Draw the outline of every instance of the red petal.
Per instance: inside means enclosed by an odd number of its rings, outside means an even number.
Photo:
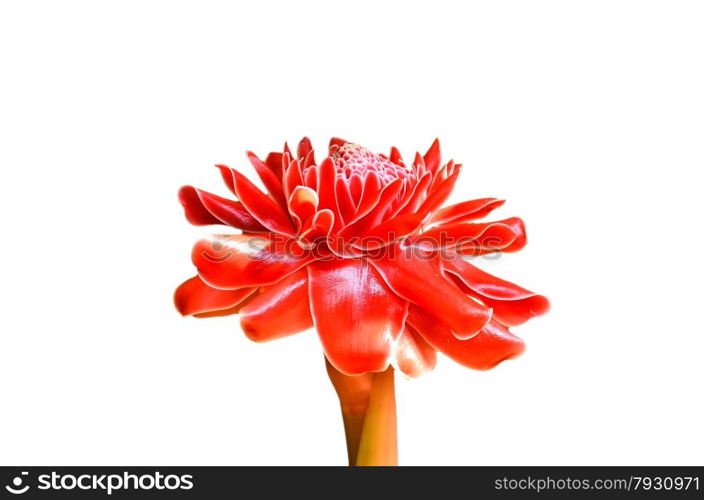
[[[316,328],[318,332],[327,358],[336,369],[347,374],[358,374],[386,369],[394,341],[402,331],[408,304],[392,293],[374,269],[361,259],[336,259],[325,261],[318,261],[308,266],[311,307]]]
[[[294,239],[272,241],[272,237],[242,235],[216,235],[210,238],[197,241],[192,253],[192,260],[198,270],[200,277],[211,286],[224,289],[232,289],[273,284],[311,262],[316,257],[301,249]]]
[[[459,174],[459,170],[443,180],[435,189],[431,184],[428,196],[419,208],[418,212],[426,214],[432,213],[444,203],[450,195]]]
[[[539,295],[535,295],[516,301],[504,301],[477,296],[481,300],[488,306],[493,309],[493,318],[505,326],[518,326],[537,316],[547,313],[550,307],[549,301],[545,296]]]
[[[243,175],[239,172],[233,169],[236,195],[250,213],[264,226],[272,231],[287,234],[294,234],[295,232],[288,213],[284,211],[282,207],[261,191]]]
[[[427,171],[423,157],[421,156],[419,152],[416,152],[414,157],[413,166],[417,169],[423,171]]]
[[[307,137],[303,137],[299,143],[297,147],[297,157],[301,159],[305,158],[309,153],[313,151],[313,148],[310,139]]]
[[[317,212],[312,219],[309,219],[309,223],[304,226],[301,231],[300,237],[310,242],[320,242],[321,238],[326,238],[330,233],[333,227],[335,219],[334,215],[330,209],[324,209]]]
[[[506,328],[493,321],[486,325],[479,334],[468,340],[458,340],[448,328],[436,321],[434,317],[421,309],[412,305],[409,309],[408,323],[412,325],[431,346],[457,362],[469,368],[480,370],[487,370],[494,367],[502,361],[514,358],[523,353],[525,346],[522,340],[514,335]]]
[[[271,152],[266,156],[265,162],[271,171],[275,174],[278,179],[283,179],[283,153],[275,152]]]
[[[437,189],[438,189],[439,185],[451,175],[453,171],[454,163],[455,162],[451,161],[446,164],[439,167],[433,174],[433,180],[429,188],[429,192],[432,193]]]
[[[267,232],[268,230],[257,221],[246,209],[242,203],[226,199],[202,190],[196,189],[196,193],[204,208],[214,216],[225,224],[249,232]]]
[[[452,248],[459,248],[463,254],[476,256],[498,251],[510,247],[518,236],[514,231],[514,228],[500,221],[487,223],[452,223],[439,225],[432,228],[415,237],[410,244],[429,249]]]
[[[263,162],[252,152],[247,152],[248,158],[265,186],[271,195],[282,207],[286,207],[286,198],[284,194],[283,187],[280,180],[267,164]]]
[[[400,179],[396,179],[384,186],[381,192],[378,201],[372,210],[361,220],[359,222],[363,224],[367,224],[369,227],[373,227],[381,222],[389,207],[394,200],[398,195],[403,185],[403,181]]]
[[[430,222],[434,224],[436,223],[459,222],[459,221],[466,222],[483,218],[495,209],[503,205],[505,201],[492,198],[486,198],[482,199],[472,200],[448,206],[437,211],[432,217]]]
[[[466,292],[471,293],[493,309],[493,316],[502,323],[509,326],[517,326],[534,317],[547,313],[550,306],[547,298],[532,292],[510,282],[503,280],[488,273],[459,258],[443,260],[444,269],[456,276],[466,288]]]
[[[510,245],[501,249],[504,252],[516,252],[524,248],[527,243],[527,237],[525,227],[523,220],[517,217],[510,218],[499,221],[511,227],[516,237]]]
[[[193,317],[201,319],[202,318],[222,317],[227,316],[233,315],[238,313],[244,304],[245,304],[252,298],[257,295],[256,288],[255,292],[239,304],[231,308],[220,310],[193,314]]]
[[[305,157],[302,162],[302,168],[306,168],[312,165],[315,165],[315,161],[314,152],[312,149],[311,151],[309,151]]]
[[[436,351],[418,334],[407,325],[399,338],[396,347],[396,363],[399,369],[405,374],[410,377],[418,377],[434,368],[436,364]]]
[[[317,191],[317,168],[309,168],[305,173],[305,177],[304,181],[305,185]]]
[[[284,191],[286,196],[289,197],[296,187],[304,184],[299,162],[296,160],[288,162],[284,161],[285,166],[284,181]],[[285,156],[286,160],[289,157]]]
[[[403,160],[401,154],[397,148],[392,146],[391,149],[389,160],[393,163],[397,165],[404,166]]]
[[[313,327],[313,323],[310,311],[308,293],[308,275],[306,269],[301,269],[273,285],[262,288],[259,294],[240,310],[240,320],[243,331],[249,339],[258,342],[263,342],[283,337],[300,332]]]
[[[457,276],[470,288],[483,296],[501,300],[518,300],[535,295],[535,293],[523,288],[508,281],[501,279],[486,272],[480,269],[463,259],[459,258],[451,258],[443,261],[443,268],[448,272],[452,273]]]
[[[336,198],[336,167],[330,157],[326,157],[318,168],[317,191],[319,198],[319,209],[328,209],[332,211],[335,216],[338,226],[340,218]]]
[[[371,211],[375,207],[379,200],[381,193],[381,183],[376,173],[370,172],[363,178],[363,186],[360,194],[356,196],[355,192],[358,188],[355,182],[355,178],[360,178],[354,174],[350,179],[350,188],[353,198],[357,196],[358,201],[356,213],[350,222],[356,221]]]
[[[352,197],[356,205],[358,205],[363,191],[364,182],[365,182],[359,174],[353,173],[348,181],[349,190]]]
[[[384,215],[392,202],[398,194],[402,186],[402,179],[396,179],[383,187],[379,193],[374,204],[370,206],[368,211],[365,215],[362,209],[366,210],[361,201],[352,223],[347,226],[340,234],[344,238],[365,234],[371,228],[379,224],[382,220]],[[363,203],[371,203],[371,197],[366,200],[363,194]]]
[[[355,204],[346,181],[339,176],[336,180],[336,196],[339,212],[343,223],[352,219],[356,210]]]
[[[520,218],[515,217],[498,221],[489,224],[486,230],[482,233],[480,238],[468,242],[460,247],[460,253],[467,256],[477,256],[497,252],[516,252],[522,249],[526,245],[527,241],[524,223]]]
[[[220,164],[215,165],[219,170],[223,180],[227,186],[230,191],[235,194],[233,171],[230,167]]]
[[[403,215],[397,217],[386,221],[366,232],[359,242],[353,245],[358,248],[370,250],[377,249],[405,237],[419,229],[423,221],[422,215],[412,213]]]
[[[429,171],[433,172],[439,167],[441,159],[440,145],[438,139],[435,139],[431,146],[424,156],[424,163],[426,167]]]
[[[411,193],[406,201],[400,204],[394,215],[398,215],[408,213],[415,213],[425,198],[428,187],[432,180],[432,175],[429,173],[424,173],[413,188]]]
[[[191,186],[184,186],[179,189],[178,195],[179,201],[183,206],[186,218],[192,225],[201,225],[222,224],[222,221],[211,214],[203,205],[195,188]]]
[[[438,258],[418,254],[418,249],[411,248],[408,252],[394,246],[395,253],[386,249],[384,257],[368,260],[380,273],[393,291],[401,297],[420,306],[447,323],[458,338],[470,338],[488,323],[491,317],[491,310],[468,297],[455,284],[445,277]]]
[[[304,186],[297,186],[291,194],[288,201],[288,208],[289,212],[296,222],[297,230],[300,230],[316,212],[318,207],[318,194],[313,190]]]
[[[204,283],[198,276],[196,276],[182,283],[176,290],[174,294],[174,303],[177,310],[184,316],[220,311],[228,309],[231,310],[230,315],[238,311],[232,309],[239,304],[256,291],[256,288],[244,288],[236,290],[222,290],[213,288]]]

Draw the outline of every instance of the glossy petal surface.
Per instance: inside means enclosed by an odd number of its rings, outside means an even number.
[[[367,372],[384,370],[388,365],[394,341],[402,331],[408,305],[388,288],[375,270],[362,259],[336,259],[325,261],[318,261],[308,266],[309,276],[310,303],[316,328],[320,337],[326,357],[336,369],[346,374],[359,374]]]
[[[291,235],[295,232],[289,216],[282,206],[261,191],[250,181],[244,175],[233,169],[233,174],[235,185],[235,191],[238,197],[247,210],[254,218],[271,231]]]
[[[517,357],[526,349],[522,340],[510,333],[508,329],[493,321],[486,325],[477,335],[470,339],[464,340],[457,339],[448,328],[435,320],[433,316],[415,306],[410,306],[409,311],[408,322],[431,346],[466,367],[478,370],[488,370],[505,360]]]
[[[224,289],[233,289],[273,284],[311,262],[315,257],[303,250],[296,244],[288,240],[277,243],[264,236],[236,235],[216,235],[196,242],[192,254],[192,259],[198,270],[200,277],[211,286]]]
[[[436,350],[426,342],[420,335],[407,325],[398,340],[396,348],[396,363],[399,369],[406,375],[413,378],[418,377],[431,370],[435,367],[436,361]]]
[[[240,310],[240,322],[243,330],[250,340],[261,342],[273,340],[303,331],[313,327],[313,323],[309,305],[308,293],[308,272],[303,269],[292,274],[273,285],[263,287],[258,295]]]
[[[494,276],[478,268],[472,264],[460,258],[443,260],[443,269],[457,277],[466,288],[465,292],[471,294],[476,297],[494,310],[493,314],[496,319],[507,326],[517,326],[536,316],[544,314],[549,310],[549,302],[546,297],[534,293],[510,282]]]
[[[478,333],[491,318],[491,310],[471,299],[451,281],[445,277],[438,258],[416,256],[415,253],[405,254],[400,250],[393,256],[369,260],[383,277],[390,287],[396,294],[428,311],[447,324],[459,338],[468,338]]]
[[[471,200],[456,204],[437,210],[433,215],[431,219],[431,223],[443,223],[459,221],[465,222],[480,219],[487,215],[504,204],[504,200],[498,200],[494,198],[485,198],[481,199]]]
[[[174,296],[174,303],[178,311],[183,315],[193,315],[227,310],[231,310],[230,315],[238,311],[232,310],[257,290],[253,288],[243,288],[235,290],[222,290],[210,287],[197,276],[182,283],[176,290]]]

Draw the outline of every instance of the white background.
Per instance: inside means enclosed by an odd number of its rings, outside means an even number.
[[[172,307],[172,289],[193,274],[189,247],[211,229],[188,226],[175,195],[180,184],[192,184],[224,195],[226,191],[213,164],[221,162],[252,172],[244,155],[246,148],[262,154],[308,134],[321,150],[334,134],[385,152],[395,143],[407,157],[439,136],[444,153],[466,164],[452,201],[491,195],[509,200],[496,218],[518,215],[526,220],[530,243],[524,251],[479,266],[552,298],[552,313],[515,330],[528,344],[527,354],[490,372],[471,372],[442,357],[436,370],[418,381],[397,378],[401,464],[702,464],[703,297],[701,172],[704,165],[704,11],[700,2],[429,2],[146,2],[3,2],[0,11],[0,212],[2,219],[0,318],[0,463],[5,464],[345,464],[346,454],[336,398],[325,374],[320,346],[313,332],[262,345],[247,341],[234,317],[200,320],[180,317]]]

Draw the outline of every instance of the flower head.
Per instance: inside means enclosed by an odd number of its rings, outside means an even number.
[[[244,333],[254,341],[268,341],[315,327],[327,358],[336,369],[348,375],[384,371],[391,362],[410,377],[434,368],[437,350],[469,368],[486,369],[522,353],[525,344],[508,330],[548,310],[548,299],[484,272],[467,261],[466,257],[519,250],[527,243],[523,222],[515,217],[492,222],[476,223],[504,202],[491,197],[441,207],[451,193],[462,166],[451,161],[441,165],[439,142],[435,141],[425,155],[416,154],[412,163],[406,165],[395,147],[387,157],[341,139],[331,139],[328,156],[318,163],[309,139],[302,139],[294,156],[287,146],[282,153],[271,153],[263,161],[251,152],[248,156],[267,191],[262,191],[237,170],[218,165],[223,179],[237,200],[228,199],[185,185],[178,194],[188,220],[195,225],[221,224],[240,230],[241,234],[220,234],[197,242],[191,256],[199,274],[182,284],[175,292],[175,305],[182,314],[200,317],[239,314]]]

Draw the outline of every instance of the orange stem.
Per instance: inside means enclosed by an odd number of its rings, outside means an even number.
[[[373,374],[372,386],[358,450],[356,465],[361,466],[398,466],[397,437],[396,408],[394,378],[394,369],[390,366],[386,371]]]
[[[372,385],[373,374],[366,374],[355,376],[348,376],[335,369],[326,359],[326,369],[339,398],[345,431],[349,465],[355,465],[362,432]]]
[[[339,397],[347,442],[348,459],[350,465],[370,466],[397,465],[397,448],[396,411],[393,368],[389,367],[386,371],[353,376],[346,375],[338,371],[326,360],[328,374]]]

